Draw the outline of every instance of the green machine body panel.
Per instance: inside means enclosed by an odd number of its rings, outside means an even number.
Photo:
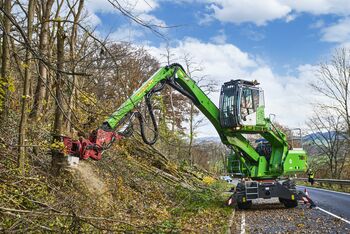
[[[305,151],[301,149],[297,149],[299,150],[289,150],[289,151],[284,161],[283,166],[284,171],[283,169],[285,175],[290,175],[299,172],[308,170],[307,169],[307,155]]]

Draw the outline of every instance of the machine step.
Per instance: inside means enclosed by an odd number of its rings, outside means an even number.
[[[259,198],[259,196],[258,185],[259,185],[257,181],[246,181],[245,184],[245,192],[247,200],[251,200]]]

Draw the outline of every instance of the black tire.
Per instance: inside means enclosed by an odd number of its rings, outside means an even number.
[[[298,206],[298,201],[296,200],[291,200],[287,199],[279,198],[279,201],[284,204],[285,207],[288,208],[294,208]]]
[[[242,210],[246,210],[250,208],[251,208],[252,204],[252,201],[248,201],[246,202],[237,202],[237,207]]]
[[[289,179],[285,181],[282,183],[283,186],[292,191],[296,191],[296,186],[295,181]]]

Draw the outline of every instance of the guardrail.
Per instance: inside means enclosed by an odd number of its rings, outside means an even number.
[[[315,178],[314,181],[320,183],[322,186],[322,183],[327,184],[332,184],[345,185],[350,186],[350,180],[331,179],[319,179]],[[306,181],[307,183],[308,179],[308,178],[294,178],[294,180],[299,181]]]

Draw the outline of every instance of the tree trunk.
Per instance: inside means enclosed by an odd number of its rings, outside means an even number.
[[[50,106],[51,94],[50,90],[52,90],[53,84],[53,77],[55,74],[49,70],[47,72],[46,81],[46,85],[44,85],[45,92],[44,93],[44,98],[42,102],[42,112],[44,112],[48,111]],[[49,43],[50,46],[47,53],[47,61],[50,63],[52,63],[52,50],[51,43]]]
[[[39,75],[35,91],[34,98],[33,106],[30,115],[31,118],[36,118],[38,114],[42,112],[43,102],[45,95],[45,85],[47,80],[48,70],[46,66],[43,61],[39,61]],[[49,32],[49,28],[50,22],[49,24],[50,15],[52,7],[54,0],[48,0],[45,5],[45,1],[42,1],[43,15],[41,21],[41,27],[39,47],[41,55],[43,59],[47,59],[48,52]]]
[[[330,162],[330,167],[331,177],[333,178],[334,173],[333,166],[333,160],[331,157]]]
[[[71,93],[69,99],[68,107],[67,112],[67,121],[66,125],[67,131],[72,132],[72,111],[74,107],[74,101],[75,93],[77,92],[76,88],[77,84],[77,78],[75,74],[75,66],[76,68],[75,61],[75,49],[77,34],[78,26],[77,22],[78,23],[84,4],[84,0],[80,0],[79,3],[78,9],[76,14],[74,14],[74,21],[71,38],[70,46],[71,68],[73,73],[72,78],[72,82]]]
[[[11,23],[8,17],[4,16],[3,23],[3,32],[2,55],[2,62],[0,82],[0,120],[1,124],[3,123],[6,118],[7,114],[8,107],[7,106],[8,93],[10,70],[10,40],[9,36],[11,25]],[[7,15],[11,15],[11,0],[5,0],[3,5],[4,9]]]
[[[195,104],[191,103],[190,115],[189,124],[190,124],[189,129],[189,143],[188,152],[190,161],[190,165],[193,166],[193,157],[192,150],[193,140],[194,128],[193,124],[194,120],[194,105]]]
[[[174,91],[170,90],[170,100],[172,115],[172,120],[171,131],[174,132],[175,130],[176,119],[175,114],[175,109],[173,101],[173,92]]]
[[[27,99],[29,95],[29,91],[31,79],[31,60],[32,58],[31,53],[27,47],[26,52],[26,61],[24,81],[23,87],[22,100],[21,111],[21,115],[19,129],[19,145],[18,166],[23,174],[26,161],[26,151],[24,146],[26,141],[26,134],[28,114],[27,115],[28,103]],[[28,12],[27,31],[28,43],[31,44],[32,39],[33,27],[32,29],[34,15],[35,1],[37,0],[29,0],[28,7]]]
[[[64,41],[65,37],[63,29],[59,20],[57,30],[57,66],[55,86],[56,86],[55,95],[56,101],[55,116],[53,130],[54,138],[54,142],[60,138],[58,136],[62,135],[63,121],[63,107],[62,88],[64,83],[62,78],[62,74],[59,72],[63,70],[64,54]],[[64,155],[60,152],[52,150],[52,173],[55,175],[59,175],[63,164]]]

